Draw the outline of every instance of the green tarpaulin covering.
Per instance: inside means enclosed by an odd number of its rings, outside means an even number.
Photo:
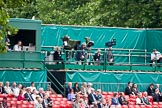
[[[18,71],[10,70],[3,70],[5,71],[0,71],[0,81],[6,82],[4,81],[15,82],[13,81],[18,82],[33,82],[31,81],[36,82],[41,82],[39,83],[43,82],[47,82],[47,72],[45,71],[33,71],[35,70],[31,71],[33,70],[28,71],[26,70],[27,71],[23,70],[16,70]]]
[[[70,26],[62,26],[56,25],[50,26],[44,25],[41,27],[42,31],[42,46],[58,46],[62,45],[61,37],[68,35],[72,38],[71,39],[77,40],[81,40],[82,42],[86,41],[84,39],[84,37],[91,37],[91,41],[92,39],[95,43],[94,47],[100,48],[100,47],[104,48],[105,47],[105,43],[114,38],[117,40],[117,45],[113,47],[120,48],[139,49],[147,49],[148,51],[152,51],[153,48],[155,48],[162,51],[162,47],[160,42],[162,41],[162,31],[156,30],[139,29],[115,28],[110,28],[92,27],[88,27]]]
[[[94,88],[102,88],[102,90],[107,91],[124,91],[124,89],[127,85],[127,82],[131,81],[138,84],[138,87],[140,91],[145,91],[149,85],[151,83],[158,84],[156,83],[162,84],[162,74],[146,73],[125,73],[105,72],[106,73],[102,72],[67,72],[66,75],[66,82],[92,82],[94,84]]]

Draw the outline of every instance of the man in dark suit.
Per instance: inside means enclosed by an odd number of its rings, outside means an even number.
[[[77,51],[76,56],[76,60],[79,61],[83,61],[87,58],[84,56],[86,56],[85,52],[86,48],[86,43],[83,43],[81,46],[81,48],[80,46],[78,50],[80,51]]]
[[[62,54],[59,47],[58,47],[56,51],[54,53],[54,60],[59,61],[63,60],[62,59]]]
[[[42,100],[44,96],[44,92],[43,88],[39,88],[39,92],[38,95],[39,95]]]
[[[68,86],[66,88],[66,97],[67,97],[71,90],[72,88],[73,90],[72,85],[72,83],[70,82],[68,82]]]
[[[94,106],[94,104],[97,105],[97,98],[95,94],[94,89],[92,87],[91,92],[88,96],[88,104],[91,105],[93,104]]]
[[[156,89],[154,94],[153,95],[153,101],[156,102],[160,102],[161,95],[158,89]]]
[[[125,95],[129,95],[132,94],[132,81],[131,83],[129,80],[128,85],[125,89]]]
[[[6,92],[3,86],[3,82],[0,82],[0,94],[2,94],[6,93]]]
[[[155,84],[151,83],[147,90],[148,95],[150,96],[154,95],[155,92],[154,85]]]
[[[30,101],[34,101],[34,100],[31,95],[31,89],[28,87],[26,91],[27,91],[24,95],[25,100]]]

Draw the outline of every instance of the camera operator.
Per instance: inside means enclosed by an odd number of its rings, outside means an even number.
[[[113,64],[114,60],[114,59],[112,51],[112,47],[109,47],[108,50],[107,59],[109,63],[109,65],[113,65],[114,63]]]
[[[160,63],[162,60],[161,53],[155,49],[153,49],[153,52],[151,54],[151,61],[149,62],[154,63],[157,61],[157,63]]]
[[[85,51],[86,49],[86,43],[82,43],[81,47],[79,47],[77,52],[76,55],[76,60],[79,61],[83,61],[87,58],[85,57],[86,55]]]
[[[101,52],[100,54],[101,50],[99,49],[98,49],[93,58],[95,62],[96,66],[97,64],[98,66],[101,61]]]

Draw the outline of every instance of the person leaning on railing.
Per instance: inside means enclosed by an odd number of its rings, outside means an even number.
[[[149,62],[154,63],[156,62],[159,63],[162,61],[162,56],[160,52],[155,49],[153,49],[153,52],[151,54],[151,61]]]

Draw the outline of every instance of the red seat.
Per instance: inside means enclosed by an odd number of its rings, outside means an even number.
[[[158,105],[152,105],[152,108],[159,108]]]
[[[54,103],[53,101],[54,105],[59,105],[61,103],[58,101],[54,101]]]
[[[53,105],[52,108],[59,108],[59,105]]]
[[[134,108],[134,105],[128,105],[129,108]]]
[[[66,108],[66,104],[61,104],[59,108]]]
[[[134,105],[134,108],[142,108],[138,105]]]
[[[128,108],[128,105],[122,105],[121,108]]]
[[[162,105],[162,102],[157,103],[160,105]]]
[[[162,105],[158,105],[159,108],[162,108]]]
[[[58,98],[62,98],[64,97],[60,94],[57,94],[56,97]]]
[[[107,92],[107,94],[113,96],[114,93],[112,92]]]
[[[146,108],[146,106],[144,105],[140,105],[140,108]]]
[[[102,95],[107,95],[107,92],[102,92]]]
[[[153,105],[158,105],[158,102],[153,102]]]
[[[152,108],[152,105],[146,105],[146,108]]]

